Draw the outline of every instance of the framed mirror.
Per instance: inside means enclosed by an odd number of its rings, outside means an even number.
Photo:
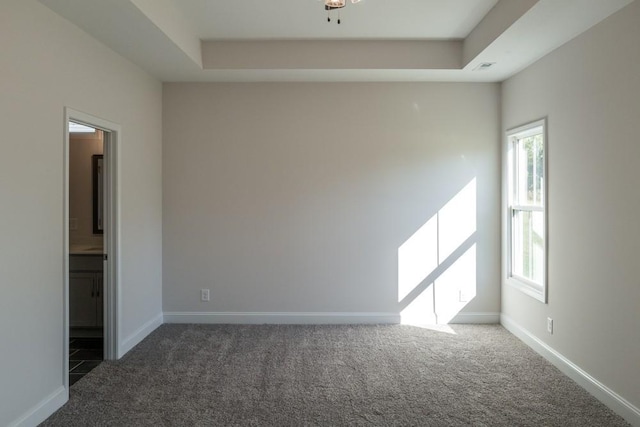
[[[93,234],[103,234],[103,211],[104,213],[103,202],[104,177],[103,168],[103,155],[92,155],[92,179],[93,195],[92,199],[93,205]]]

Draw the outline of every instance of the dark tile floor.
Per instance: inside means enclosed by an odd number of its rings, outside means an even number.
[[[69,346],[69,385],[72,385],[101,363],[103,359],[103,338],[100,337],[96,338],[71,338]]]

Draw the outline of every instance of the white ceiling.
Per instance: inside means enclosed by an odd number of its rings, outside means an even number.
[[[337,13],[332,12],[333,22],[326,22],[327,14],[319,0],[38,0],[162,81],[246,82],[255,81],[470,81],[497,82],[506,79],[635,0],[364,0],[356,4],[349,3],[341,12],[341,25],[336,24]],[[490,70],[476,71],[480,63],[494,63]]]
[[[342,24],[328,23],[323,1],[315,0],[241,0],[227,1],[205,0],[180,0],[180,6],[186,18],[192,23],[199,38],[204,40],[217,39],[409,39],[464,39],[499,0],[364,0],[356,4],[348,3],[341,13]],[[334,11],[331,17],[338,17]]]

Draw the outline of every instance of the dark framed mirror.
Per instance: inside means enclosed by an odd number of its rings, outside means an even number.
[[[103,234],[103,217],[104,213],[103,194],[104,184],[103,161],[103,155],[92,155],[92,186],[93,190],[92,194],[93,214],[93,234]]]

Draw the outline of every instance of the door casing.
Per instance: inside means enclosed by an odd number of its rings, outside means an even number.
[[[104,255],[104,305],[103,309],[104,317],[104,359],[109,360],[114,360],[121,357],[119,345],[120,309],[121,304],[119,288],[120,280],[119,258],[120,226],[119,193],[119,148],[121,137],[121,125],[65,106],[64,113],[63,170],[64,170],[63,195],[63,298],[63,334],[64,344],[63,371],[64,385],[68,399],[69,387],[69,377],[68,373],[69,359],[69,136],[68,123],[71,121],[89,126],[104,131],[104,165],[105,169],[104,192]]]

